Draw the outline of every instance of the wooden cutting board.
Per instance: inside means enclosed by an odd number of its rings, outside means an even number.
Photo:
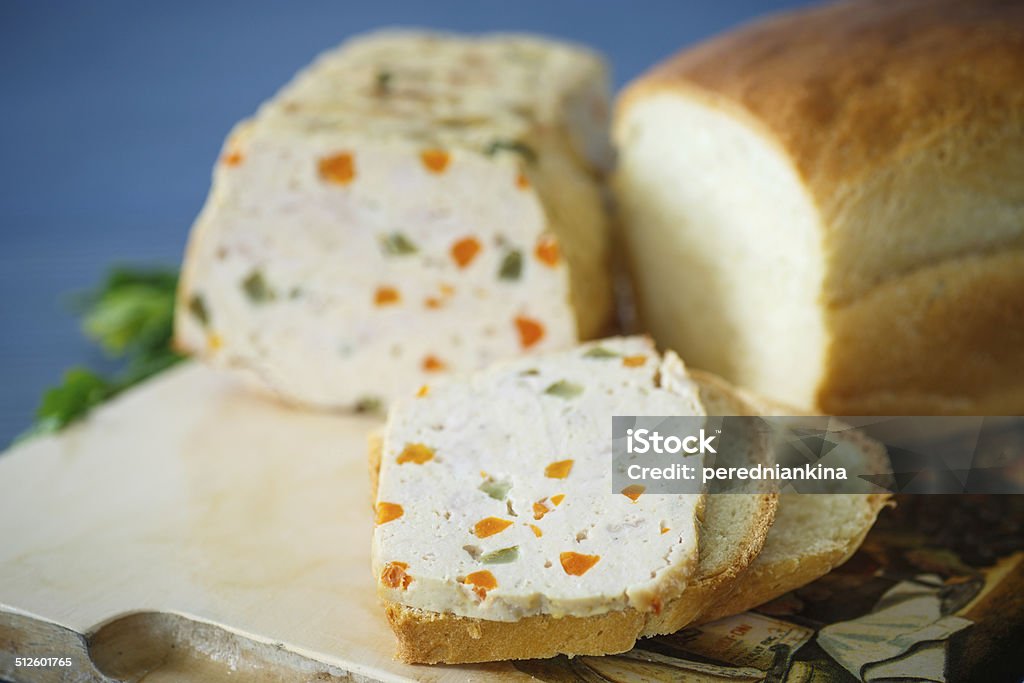
[[[367,433],[380,425],[377,419],[301,412],[244,391],[229,380],[196,364],[185,364],[116,399],[61,435],[31,440],[0,457],[0,675],[19,680],[62,680],[73,671],[102,681],[106,675],[146,681],[227,678],[251,680],[413,680],[528,680],[508,664],[450,667],[409,667],[393,660],[393,639],[377,602],[368,560],[372,518],[365,453]],[[71,668],[32,669],[13,667],[13,656],[72,657]]]

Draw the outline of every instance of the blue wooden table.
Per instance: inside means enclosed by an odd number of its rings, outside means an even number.
[[[72,364],[102,368],[106,360],[83,339],[61,297],[95,283],[110,264],[122,262],[178,263],[190,225],[207,192],[211,168],[225,133],[320,51],[352,34],[388,25],[424,26],[469,31],[496,30],[535,31],[588,43],[609,55],[618,85],[675,50],[761,13],[802,3],[792,0],[613,1],[585,0],[341,1],[119,2],[48,2],[7,0],[0,4],[0,297],[2,380],[0,384],[0,445],[28,426],[38,396]]]

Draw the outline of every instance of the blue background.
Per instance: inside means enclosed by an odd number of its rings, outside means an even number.
[[[0,385],[0,447],[29,424],[39,395],[70,365],[82,363],[103,369],[105,360],[80,334],[76,320],[66,309],[66,293],[94,285],[109,265],[120,262],[174,264],[180,259],[190,224],[206,195],[211,169],[225,133],[320,51],[357,32],[389,25],[424,26],[466,31],[527,30],[589,43],[609,56],[617,86],[676,50],[757,15],[802,3],[791,0],[645,1],[586,0],[299,2],[5,2],[0,3],[0,240],[0,355],[4,379]]]

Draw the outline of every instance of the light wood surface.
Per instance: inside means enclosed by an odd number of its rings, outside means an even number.
[[[119,398],[60,435],[29,442],[0,457],[0,613],[0,633],[7,633],[7,659],[0,662],[7,676],[13,651],[35,646],[37,656],[74,656],[81,671],[141,680],[158,664],[184,671],[225,665],[224,660],[260,657],[299,672],[320,671],[316,680],[335,680],[338,675],[357,680],[528,680],[506,663],[472,667],[413,667],[393,661],[393,640],[375,597],[368,556],[372,519],[365,446],[367,433],[380,424],[373,418],[306,413],[249,394],[203,367],[186,364]],[[158,653],[184,649],[173,662]],[[73,634],[91,636],[85,650]]]

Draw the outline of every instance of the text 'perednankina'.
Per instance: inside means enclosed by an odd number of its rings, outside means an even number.
[[[796,466],[768,465],[757,465],[749,467],[705,467],[700,469],[702,482],[721,481],[767,480],[848,480],[848,475],[845,467],[830,467],[819,464],[805,464]],[[626,475],[633,480],[692,480],[696,477],[697,467],[676,463],[663,467],[651,467],[632,465],[627,468]]]

